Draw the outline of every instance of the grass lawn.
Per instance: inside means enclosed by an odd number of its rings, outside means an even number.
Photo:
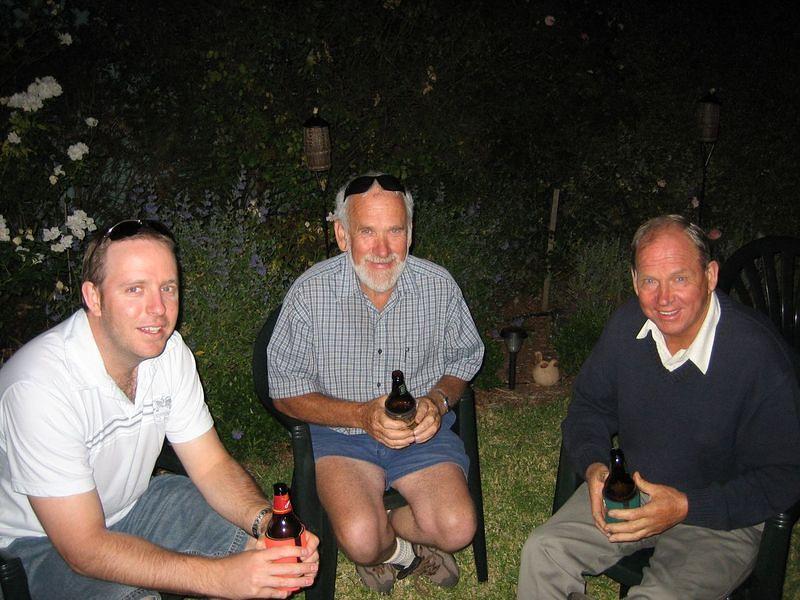
[[[422,579],[410,578],[397,584],[391,598],[408,600],[421,598],[464,599],[511,599],[515,597],[521,546],[531,529],[545,521],[550,513],[560,441],[559,424],[565,413],[568,401],[565,396],[538,405],[522,395],[503,394],[498,401],[495,394],[478,392],[479,438],[488,550],[489,582],[477,584],[471,547],[456,555],[462,572],[460,583],[452,590],[443,590]],[[368,591],[360,582],[351,563],[340,552],[335,597],[354,600],[386,597]],[[264,488],[269,490],[274,480],[291,480],[291,459],[287,445],[279,453],[275,462],[251,469]],[[795,528],[784,594],[785,599],[800,599],[800,535]],[[589,593],[599,600],[617,599],[618,586],[603,576],[589,580]]]

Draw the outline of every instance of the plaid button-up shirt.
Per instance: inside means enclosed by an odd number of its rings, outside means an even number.
[[[403,370],[409,391],[416,397],[426,395],[444,374],[468,381],[474,377],[482,362],[484,347],[460,290],[450,274],[443,268],[432,263],[409,255],[406,265],[386,306],[380,313],[363,292],[347,254],[342,254],[314,266],[303,274],[289,290],[268,348],[268,366],[270,389],[273,398],[284,398],[313,393],[355,402],[367,402],[390,391],[392,370]],[[364,433],[358,428],[333,428],[348,434]]]

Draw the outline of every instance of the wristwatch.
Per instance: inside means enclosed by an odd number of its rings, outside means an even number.
[[[442,400],[442,403],[444,407],[444,411],[442,414],[442,416],[447,413],[450,409],[449,397],[447,395],[441,388],[435,388],[431,391],[437,392],[440,396]]]

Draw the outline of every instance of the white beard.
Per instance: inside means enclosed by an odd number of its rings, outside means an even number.
[[[371,255],[365,256],[360,264],[355,264],[353,259],[352,252],[348,250],[347,254],[360,282],[366,287],[372,291],[378,293],[384,293],[393,289],[404,269],[406,264],[406,260],[399,260],[399,254],[393,253],[385,258],[376,257]],[[395,265],[389,270],[377,277],[370,272],[366,264],[367,262],[384,263],[395,262]]]

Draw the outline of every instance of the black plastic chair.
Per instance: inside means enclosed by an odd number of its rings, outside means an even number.
[[[12,555],[7,549],[0,549],[0,585],[3,600],[31,600],[27,577],[21,559]],[[162,450],[156,462],[154,474],[163,471],[167,471],[178,474],[187,475],[177,455],[169,442],[165,440]],[[162,593],[162,599],[167,600],[178,600],[183,597]]]
[[[317,497],[315,468],[309,427],[307,423],[291,418],[276,409],[270,396],[267,369],[267,347],[281,309],[280,305],[270,313],[254,343],[253,362],[253,376],[256,393],[262,404],[290,434],[294,464],[292,479],[292,501],[295,512],[311,531],[317,534],[320,540],[319,552],[320,556],[319,571],[314,585],[305,590],[307,600],[334,599],[338,549],[336,539],[329,520]],[[472,544],[478,582],[488,581],[488,569],[482,493],[479,464],[477,436],[477,424],[473,390],[468,386],[456,408],[456,421],[453,428],[461,438],[470,461],[468,488],[476,508],[477,518],[477,528]],[[405,499],[393,488],[384,494],[384,504],[388,510],[406,505]]]
[[[765,237],[749,243],[735,252],[721,267],[717,287],[743,303],[768,315],[790,345],[800,351],[800,326],[797,288],[800,271],[796,266],[800,255],[800,239],[788,237]],[[766,521],[754,569],[746,581],[733,592],[731,599],[748,599],[781,600],[792,530],[800,515],[800,500],[794,506]],[[620,584],[620,598],[624,597],[630,588],[641,582],[643,568],[647,566],[653,550],[642,550],[624,558],[603,573]],[[573,471],[562,445],[559,462],[553,506],[554,513],[561,507],[583,481],[582,475]]]
[[[767,315],[789,344],[796,350],[800,351],[800,239],[786,236],[768,236],[753,241],[743,246],[724,262],[719,273],[718,287],[740,302],[756,309]]]

